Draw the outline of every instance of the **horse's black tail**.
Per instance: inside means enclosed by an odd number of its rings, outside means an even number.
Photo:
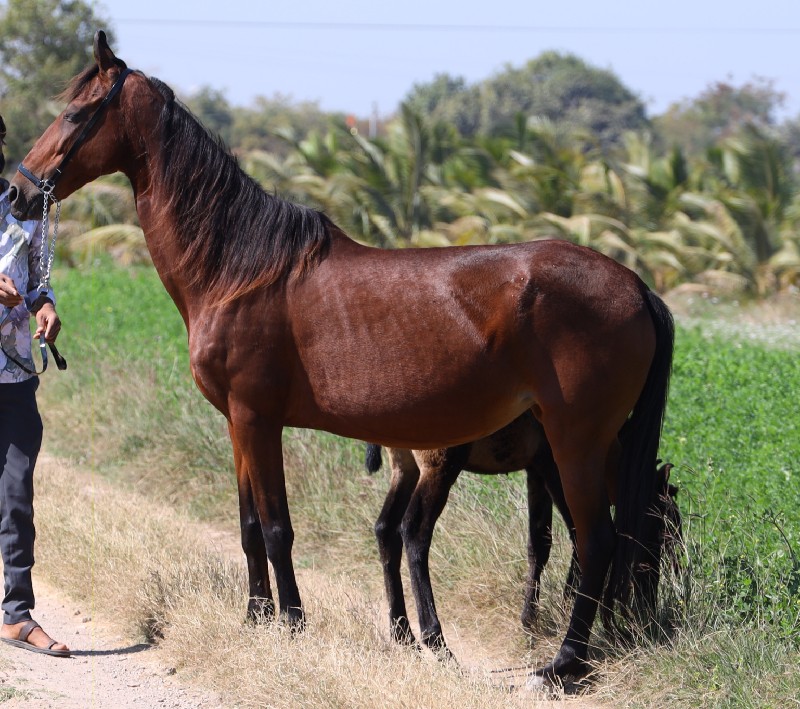
[[[614,557],[606,589],[602,613],[604,625],[613,631],[617,630],[614,608],[616,602],[624,617],[637,620],[646,625],[654,618],[660,571],[661,550],[664,543],[664,526],[663,505],[659,502],[668,485],[663,468],[659,468],[657,457],[671,373],[674,343],[674,321],[665,303],[652,291],[646,290],[645,296],[656,332],[656,344],[654,356],[643,390],[621,434],[622,452],[619,472],[615,522],[617,535]]]
[[[380,445],[368,443],[365,450],[365,466],[368,473],[373,474],[381,468],[382,464],[382,458],[381,447]]]

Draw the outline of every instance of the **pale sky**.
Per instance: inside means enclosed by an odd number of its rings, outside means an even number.
[[[714,81],[729,81],[739,86],[756,76],[774,79],[776,88],[788,95],[783,116],[800,115],[800,0],[610,0],[481,0],[295,0],[287,2],[156,0],[102,0],[97,7],[112,20],[117,39],[112,49],[132,67],[162,79],[180,93],[187,94],[205,85],[222,91],[232,105],[249,106],[256,95],[288,94],[295,100],[317,100],[322,108],[367,116],[375,104],[381,115],[391,114],[415,82],[426,82],[442,72],[465,77],[470,83],[488,77],[508,64],[518,66],[548,49],[571,52],[599,68],[610,69],[647,104],[649,115],[660,113],[675,101],[696,95]]]

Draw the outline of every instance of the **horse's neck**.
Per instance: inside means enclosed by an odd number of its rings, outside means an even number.
[[[188,330],[191,316],[188,303],[195,302],[188,293],[189,289],[177,267],[181,259],[181,255],[175,223],[162,206],[166,203],[162,197],[154,193],[151,181],[131,178],[134,190],[137,214],[153,264],[165,288],[175,303],[183,318]]]

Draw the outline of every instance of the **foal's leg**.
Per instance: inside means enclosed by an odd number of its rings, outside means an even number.
[[[256,622],[265,619],[271,619],[274,615],[274,603],[270,586],[266,549],[257,511],[256,511],[248,474],[242,463],[242,457],[236,444],[232,428],[229,424],[229,432],[233,445],[233,452],[238,484],[241,538],[242,547],[247,561],[249,596],[247,611],[247,619]]]
[[[247,537],[243,536],[243,544],[252,549],[259,549],[256,538],[259,528],[267,558],[272,565],[276,581],[281,617],[294,627],[300,628],[305,620],[292,563],[291,552],[294,536],[291,524],[286,493],[281,444],[281,427],[268,424],[245,412],[238,421],[234,416],[231,425],[232,438],[241,458],[240,469],[246,472],[246,481],[240,484],[240,500],[242,490],[247,491],[249,481],[249,498],[252,502],[244,506],[247,514]],[[268,577],[258,562],[254,579],[258,582]]]
[[[429,571],[429,553],[435,524],[445,505],[450,489],[456,480],[466,460],[468,446],[460,446],[436,452],[444,454],[432,464],[423,464],[421,477],[411,498],[401,527],[418,614],[422,643],[444,659],[454,659],[445,642],[435,606]]]
[[[542,476],[533,468],[526,468],[529,525],[528,550],[528,574],[525,587],[525,596],[521,619],[522,626],[529,629],[534,625],[538,612],[541,574],[549,558],[552,544],[552,500],[546,489]]]
[[[575,597],[580,579],[580,570],[577,552],[577,540],[572,517],[566,502],[558,470],[548,446],[548,453],[539,455],[536,460],[536,467],[543,479],[550,498],[562,517],[567,528],[572,547],[571,560],[563,592],[563,597],[565,604],[571,602]]]
[[[374,528],[383,569],[386,596],[389,606],[390,633],[393,640],[401,644],[416,645],[416,640],[412,631],[407,615],[400,569],[402,557],[402,547],[401,524],[410,499],[420,475],[419,469],[410,450],[400,449],[387,449],[392,469],[392,476],[389,489],[382,509]]]

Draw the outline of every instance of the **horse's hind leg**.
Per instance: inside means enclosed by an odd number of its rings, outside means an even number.
[[[526,468],[529,526],[528,549],[528,574],[525,587],[525,598],[521,618],[522,626],[529,629],[534,626],[539,606],[540,576],[549,558],[552,544],[552,500],[545,487],[543,478],[535,468]]]
[[[609,456],[608,446],[593,445],[587,440],[558,441],[549,436],[557,463],[565,497],[576,530],[581,576],[567,634],[554,660],[536,673],[540,677],[551,678],[585,674],[590,634],[612,557],[615,541],[615,532],[610,513],[606,481],[606,468]]]
[[[410,499],[419,478],[420,473],[411,451],[402,449],[389,449],[388,453],[391,462],[392,476],[389,489],[383,506],[374,528],[384,575],[385,590],[389,608],[390,632],[393,640],[401,644],[416,645],[416,641],[408,619],[401,577],[402,544],[401,524]]]
[[[468,445],[443,450],[418,452],[428,458],[422,466],[422,474],[410,501],[402,523],[402,534],[407,555],[412,587],[416,602],[422,643],[444,659],[454,659],[446,645],[435,606],[429,570],[429,553],[435,524],[442,512],[452,486],[466,462]]]
[[[274,615],[274,603],[270,586],[267,555],[258,515],[254,502],[248,474],[242,467],[242,458],[234,441],[233,448],[234,460],[237,473],[240,519],[241,541],[247,564],[249,595],[247,610],[247,619],[254,622],[271,619]],[[229,432],[233,441],[233,431],[229,426]]]

